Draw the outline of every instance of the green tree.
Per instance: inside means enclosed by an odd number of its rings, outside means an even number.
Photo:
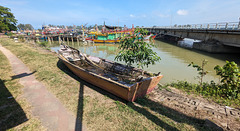
[[[17,25],[18,30],[24,30],[25,25],[20,23],[20,24]]]
[[[9,8],[1,6],[0,7],[0,32],[5,31],[10,31],[15,30],[13,31],[17,30],[17,29],[16,25],[17,21],[15,18],[15,17]]]
[[[149,42],[147,42],[144,40],[144,36],[146,36],[148,32],[147,30],[140,28],[136,28],[133,35],[127,35],[121,38],[120,44],[119,47],[120,51],[118,55],[115,58],[115,60],[123,61],[128,65],[132,65],[133,63],[137,63],[137,66],[143,68],[143,66],[147,66],[147,68],[149,64],[156,64],[154,63],[160,60],[160,58],[157,54],[157,53],[152,50],[152,47],[154,47],[154,45],[151,38]]]
[[[33,30],[34,29],[32,25],[30,24],[21,24],[21,23],[17,25],[17,28],[20,30]]]
[[[33,30],[34,29],[32,25],[30,24],[25,24],[25,30],[29,29],[27,30]]]

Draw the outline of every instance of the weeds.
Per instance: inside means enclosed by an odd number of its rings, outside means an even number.
[[[190,83],[186,81],[179,81],[177,82],[173,82],[169,84],[164,85],[167,86],[169,86],[177,88],[185,91],[189,93],[193,93],[195,94],[202,95],[204,97],[210,98],[216,102],[220,104],[231,105],[236,106],[240,106],[240,100],[238,99],[230,99],[224,96],[223,91],[221,89],[221,85],[217,85],[216,83],[212,81],[209,83],[205,83],[204,81],[202,85]]]

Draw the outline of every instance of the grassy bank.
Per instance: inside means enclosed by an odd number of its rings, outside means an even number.
[[[192,121],[192,119],[183,119],[181,114],[174,115],[166,108],[162,106],[158,106],[152,107],[154,105],[148,105],[146,99],[139,100],[138,104],[134,103],[127,103],[123,102],[114,96],[94,86],[79,79],[72,74],[62,63],[58,61],[57,55],[41,48],[37,48],[32,46],[25,43],[16,43],[11,40],[7,39],[1,39],[0,41],[2,45],[13,52],[17,56],[29,67],[31,71],[36,71],[35,75],[38,80],[43,82],[49,90],[71,111],[86,125],[89,130],[205,130],[202,126],[201,121]]]
[[[31,113],[31,107],[22,96],[22,89],[23,87],[19,84],[19,80],[17,79],[13,79],[14,74],[12,72],[11,67],[6,57],[0,51],[0,130],[29,130],[29,131],[37,129],[41,130],[45,130],[44,129],[41,125],[40,121],[32,116]]]
[[[162,88],[166,88],[168,86],[174,87],[178,89],[182,90],[190,94],[194,94],[202,96],[210,100],[220,104],[222,105],[231,106],[236,108],[240,108],[240,100],[239,98],[233,99],[228,99],[227,97],[221,96],[222,95],[218,93],[220,87],[218,86],[214,83],[203,83],[203,85],[190,83],[186,81],[180,81],[176,82],[173,82],[169,84],[167,84]]]

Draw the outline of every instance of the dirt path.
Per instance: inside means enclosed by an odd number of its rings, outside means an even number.
[[[165,89],[161,90],[155,89],[150,95],[150,99],[163,105],[187,115],[195,118],[199,118],[205,120],[206,127],[207,126],[209,126],[216,129],[223,130],[221,129],[228,130],[233,130],[240,131],[240,109],[235,109],[230,107],[224,106],[222,106],[213,102],[207,101],[207,100],[200,97],[195,97],[192,95],[188,95],[185,93],[179,90],[174,88],[168,87],[172,91],[169,91]],[[217,127],[222,127],[222,129]]]
[[[86,128],[82,126],[82,123],[73,116],[60,102],[54,95],[49,92],[43,84],[35,79],[34,72],[31,72],[27,66],[8,50],[0,45],[0,51],[2,51],[4,55],[8,58],[12,67],[13,71],[16,75],[13,77],[16,79],[20,79],[20,85],[21,83],[24,87],[24,96],[33,107],[32,111],[35,116],[39,117],[42,123],[48,130],[67,131],[82,130],[86,130]]]

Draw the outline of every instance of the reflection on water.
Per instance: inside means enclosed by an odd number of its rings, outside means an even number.
[[[182,80],[186,80],[188,81],[197,83],[199,81],[195,78],[197,77],[197,73],[196,69],[186,66],[190,63],[193,62],[199,65],[201,65],[202,60],[206,59],[208,60],[208,64],[206,66],[206,70],[210,71],[204,79],[204,81],[209,81],[214,80],[218,83],[219,78],[215,75],[215,71],[213,69],[215,65],[220,65],[220,66],[224,65],[226,60],[233,61],[234,61],[238,64],[240,64],[240,55],[238,54],[214,54],[197,51],[186,49],[180,47],[156,40],[155,43],[156,47],[153,50],[157,52],[157,54],[161,57],[161,61],[156,63],[155,65],[150,65],[147,69],[145,66],[144,70],[145,70],[157,73],[160,72],[164,75],[164,77],[161,81],[161,83],[167,83],[173,81]],[[115,57],[118,51],[118,45],[116,44],[93,44],[85,45],[82,43],[79,44],[75,43],[69,45],[74,47],[87,54],[107,59],[114,61],[114,57]],[[58,44],[50,49],[57,51],[59,48]],[[122,63],[124,62],[119,62]]]

